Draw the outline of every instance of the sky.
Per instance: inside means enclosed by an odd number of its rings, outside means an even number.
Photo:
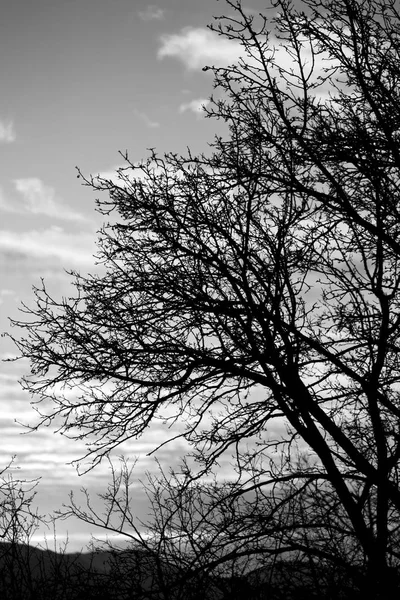
[[[201,109],[212,93],[212,74],[201,71],[204,65],[232,62],[239,55],[237,46],[211,33],[206,27],[213,17],[226,11],[225,3],[214,0],[164,0],[157,5],[138,0],[21,0],[2,4],[0,27],[0,74],[2,87],[0,109],[0,332],[9,331],[8,317],[18,318],[21,302],[32,305],[32,286],[39,285],[42,276],[52,293],[59,296],[71,293],[70,280],[64,269],[74,269],[87,274],[93,266],[97,232],[103,221],[93,208],[96,194],[77,178],[76,165],[86,175],[111,174],[123,163],[119,151],[128,151],[131,162],[146,158],[148,150],[184,152],[188,145],[194,153],[205,150],[217,132],[215,120],[205,119]],[[68,501],[68,493],[87,486],[93,496],[105,489],[110,478],[107,463],[84,475],[79,476],[72,462],[84,453],[83,446],[62,436],[50,427],[27,434],[21,423],[36,423],[30,397],[19,387],[18,380],[29,366],[22,362],[0,362],[0,467],[15,454],[14,476],[29,479],[41,477],[35,502],[42,514],[51,513]],[[147,456],[157,443],[168,436],[168,431],[152,429],[147,437],[119,449],[129,458],[139,457],[136,477],[144,479],[146,470],[155,471],[154,457]],[[92,530],[79,521],[57,522],[56,533],[60,541],[68,534],[69,550],[74,551],[86,543]],[[157,456],[164,467],[176,466],[187,449],[179,440],[164,448]],[[141,517],[149,510],[146,499],[139,487],[134,489],[135,509]],[[7,338],[1,337],[0,353],[2,360],[15,355],[15,348]],[[248,9],[261,10],[264,4],[261,0],[249,0]],[[44,530],[39,529],[33,541],[42,541]]]

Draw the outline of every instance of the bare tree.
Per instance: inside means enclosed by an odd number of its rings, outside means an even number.
[[[36,490],[39,480],[27,480],[16,477],[15,459],[13,458],[0,470],[0,593],[2,598],[13,600],[21,598],[33,593],[35,586],[34,578],[29,562],[29,543],[40,525],[46,522],[44,516],[39,514],[34,505]]]
[[[145,487],[149,509],[148,519],[139,519],[134,512],[134,487],[133,468],[126,459],[122,458],[118,470],[110,460],[111,478],[106,490],[98,495],[102,502],[102,509],[97,509],[87,489],[82,487],[81,494],[83,505],[71,491],[70,502],[57,514],[61,518],[74,517],[101,530],[102,533],[121,534],[125,543],[113,541],[112,537],[102,541],[94,535],[92,545],[98,551],[107,553],[110,569],[103,582],[111,594],[115,587],[117,599],[141,598],[151,600],[188,600],[223,599],[224,582],[212,577],[214,569],[222,560],[213,565],[198,536],[202,520],[200,507],[205,507],[209,503],[197,493],[191,493],[184,483],[189,482],[189,472],[183,480],[173,474],[165,475],[160,468],[159,476],[149,475]]]
[[[270,457],[277,448],[285,457],[285,475],[309,491],[315,485],[345,517],[350,542],[355,539],[365,567],[364,588],[372,598],[393,597],[396,585],[389,569],[398,567],[400,420],[399,389],[399,343],[400,221],[399,216],[400,132],[400,17],[395,0],[303,0],[298,8],[287,0],[273,1],[272,10],[258,16],[247,15],[239,0],[227,0],[228,14],[216,23],[213,30],[242,46],[242,59],[227,68],[212,68],[220,99],[213,104],[208,116],[223,120],[229,127],[229,137],[215,139],[212,154],[199,156],[155,155],[137,166],[129,161],[119,172],[120,183],[99,179],[84,180],[95,189],[108,192],[108,198],[98,201],[98,211],[113,218],[100,234],[99,255],[105,271],[88,277],[75,273],[76,296],[60,300],[51,297],[44,286],[35,290],[36,306],[25,308],[27,319],[13,323],[26,330],[26,338],[16,340],[21,356],[30,358],[32,374],[23,380],[26,388],[45,404],[38,426],[60,418],[62,432],[88,441],[88,453],[95,463],[124,440],[139,436],[157,419],[180,421],[204,472],[211,471],[224,451],[233,451],[240,474],[247,442]],[[272,459],[248,485],[261,488],[282,475]],[[296,442],[314,459],[298,478],[292,449]],[[279,437],[272,432],[284,419],[290,432]]]
[[[96,528],[123,535],[125,544],[94,539],[94,546],[110,553],[110,571],[106,582],[112,590],[114,581],[121,599],[131,597],[197,600],[257,599],[267,597],[272,600],[292,598],[323,598],[331,600],[355,598],[363,572],[363,552],[346,515],[329,488],[320,485],[309,477],[310,466],[307,457],[301,457],[291,476],[275,477],[270,488],[266,479],[254,486],[255,473],[249,473],[245,482],[243,470],[240,479],[223,482],[215,476],[205,481],[197,480],[185,462],[178,472],[149,473],[144,484],[149,506],[147,519],[139,519],[134,513],[136,484],[133,479],[133,470],[123,458],[119,471],[111,464],[112,477],[106,491],[98,495],[103,502],[102,510],[97,510],[88,490],[83,489],[83,507],[73,493],[60,515],[64,517],[74,516]]]
[[[8,463],[0,472],[0,540],[7,542],[28,544],[32,536],[44,520],[44,518],[33,505],[36,494],[36,489],[40,479],[28,480],[15,477],[16,470],[14,457]]]

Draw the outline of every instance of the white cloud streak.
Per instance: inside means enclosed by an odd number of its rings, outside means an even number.
[[[33,214],[40,214],[65,220],[82,221],[87,220],[82,215],[70,209],[57,200],[55,191],[52,187],[45,185],[43,181],[38,178],[21,178],[14,181],[16,191],[22,195],[26,210]]]
[[[199,119],[205,115],[204,108],[210,103],[210,99],[198,98],[199,99],[194,99],[186,103],[182,103],[179,107],[179,112],[181,113],[188,112],[186,111],[193,112]]]
[[[6,212],[20,214],[45,215],[45,216],[62,220],[77,221],[83,222],[89,219],[77,212],[72,210],[57,199],[55,191],[53,188],[45,184],[41,179],[33,177],[34,178],[20,178],[13,181],[15,190],[19,196],[12,202],[5,198],[4,193],[0,193],[0,209]]]
[[[157,55],[159,59],[170,57],[176,58],[182,62],[188,70],[197,70],[207,66],[226,66],[237,61],[244,51],[242,45],[238,42],[222,38],[207,28],[200,28],[186,27],[177,34],[166,34],[161,37],[161,45],[158,51]]]
[[[15,141],[16,139],[16,135],[13,122],[11,121],[0,121],[0,143],[11,143]]]
[[[17,232],[4,230],[0,230],[0,252],[7,253],[15,253],[25,255],[31,259],[36,258],[40,259],[51,258],[64,262],[67,268],[79,266],[92,266],[96,260],[92,257],[96,251],[96,237],[91,233],[86,234],[81,232],[71,234],[59,227],[53,226],[45,230],[35,230],[24,232]]]

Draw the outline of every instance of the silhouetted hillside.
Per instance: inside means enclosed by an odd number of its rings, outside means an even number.
[[[60,553],[25,545],[0,543],[0,600],[109,600],[127,600],[132,598],[155,599],[184,599],[201,600],[208,598],[215,600],[222,600],[224,595],[209,577],[192,576],[176,566],[164,563],[155,556],[138,550],[110,551],[98,551],[82,553]]]
[[[255,569],[240,577],[218,577],[186,570],[176,561],[173,565],[163,561],[157,556],[138,550],[107,551],[103,550],[81,553],[57,553],[50,550],[18,544],[0,543],[0,600],[204,600],[308,600],[312,599],[343,600],[357,598],[348,573],[335,568],[313,567],[312,563],[289,561],[278,561]]]

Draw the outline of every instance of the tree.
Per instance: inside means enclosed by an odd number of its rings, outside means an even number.
[[[46,522],[43,516],[38,514],[38,511],[32,507],[36,494],[36,488],[39,482],[38,478],[30,481],[17,479],[13,476],[12,469],[16,468],[14,464],[14,457],[0,470],[0,540],[4,541],[13,545],[20,543],[27,544],[40,525]]]
[[[98,496],[104,502],[101,513],[95,509],[88,490],[82,489],[84,501],[83,507],[71,492],[69,503],[60,514],[64,517],[73,516],[92,526],[123,535],[129,544],[122,549],[108,540],[102,547],[111,554],[108,584],[111,589],[116,585],[120,599],[133,597],[196,600],[240,600],[245,597],[254,600],[267,597],[271,600],[310,598],[335,600],[354,597],[360,575],[359,552],[340,510],[325,493],[321,499],[321,490],[314,487],[307,493],[297,490],[290,480],[273,494],[264,489],[266,485],[243,489],[239,482],[222,482],[215,477],[207,482],[194,480],[191,470],[185,465],[181,472],[150,474],[144,485],[148,499],[149,513],[147,520],[138,519],[132,509],[135,504],[132,467],[123,459],[118,471],[111,462],[112,477],[106,491]]]
[[[75,297],[57,300],[43,287],[35,290],[36,306],[26,308],[26,320],[13,322],[26,330],[26,338],[15,340],[22,357],[31,359],[31,374],[23,384],[39,400],[51,400],[49,412],[43,412],[38,427],[60,417],[62,432],[88,440],[88,451],[95,463],[126,439],[141,435],[155,419],[181,420],[204,474],[214,468],[223,452],[232,451],[243,487],[269,490],[274,481],[291,481],[299,501],[314,487],[319,498],[328,497],[350,545],[365,576],[361,585],[371,598],[392,597],[396,586],[390,570],[398,567],[400,420],[399,389],[399,325],[400,244],[399,240],[400,124],[400,17],[395,0],[303,0],[299,9],[287,0],[277,0],[265,15],[247,15],[239,0],[226,0],[229,13],[213,26],[214,31],[242,46],[243,58],[229,67],[211,68],[220,97],[209,111],[209,117],[224,120],[230,135],[215,139],[212,154],[199,156],[155,155],[137,166],[125,155],[127,167],[119,170],[119,182],[84,178],[86,184],[109,195],[97,202],[100,213],[114,219],[100,232],[99,255],[105,271],[84,277],[74,272]],[[311,459],[299,470],[292,450],[297,444]],[[309,553],[319,553],[318,536],[309,536]],[[289,429],[279,437],[272,432],[283,420]],[[250,467],[263,454],[266,458],[261,469]],[[312,531],[312,514],[307,510],[305,527]],[[286,458],[277,464],[275,449]]]
[[[204,528],[209,521],[212,495],[207,500],[204,486],[193,486],[189,472],[183,480],[175,475],[167,475],[162,472],[157,477],[149,474],[145,486],[150,515],[147,520],[138,519],[133,511],[134,500],[131,496],[134,470],[125,458],[121,458],[120,468],[116,468],[110,460],[111,480],[104,493],[98,495],[103,504],[101,512],[94,508],[89,491],[85,488],[81,490],[84,500],[82,506],[73,493],[70,494],[70,501],[59,513],[62,518],[74,517],[104,531],[122,534],[127,542],[122,548],[111,541],[101,542],[94,537],[93,545],[109,553],[110,571],[105,579],[109,590],[116,589],[118,600],[137,598],[172,600],[205,600],[211,598],[221,600],[226,598],[226,592],[230,585],[230,578],[221,578],[221,571],[217,569],[223,564],[226,568],[227,560],[221,561],[221,554],[212,551],[206,536],[212,531]],[[213,535],[214,541],[219,536]]]
[[[39,479],[27,480],[14,477],[16,468],[13,457],[0,471],[0,594],[2,598],[13,600],[34,595],[37,590],[32,567],[30,563],[31,554],[28,547],[32,537],[41,524],[47,524],[44,516],[39,514],[33,506]]]

